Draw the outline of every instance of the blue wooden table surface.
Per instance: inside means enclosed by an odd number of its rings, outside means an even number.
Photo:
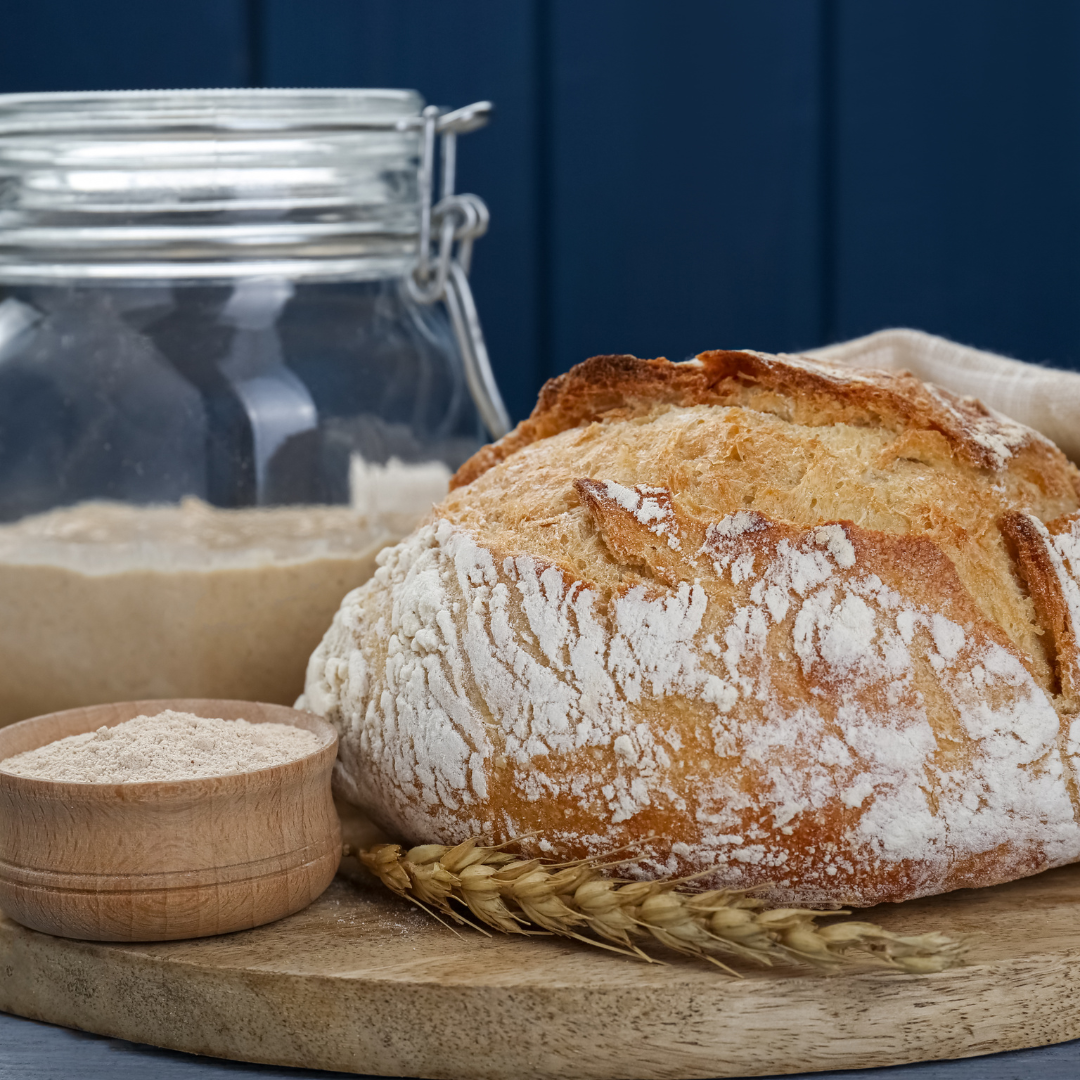
[[[195,1056],[71,1030],[0,1014],[0,1080],[187,1080],[238,1080],[242,1077],[295,1079],[354,1076],[350,1074],[249,1064]],[[1076,1080],[1080,1075],[1080,1040],[1049,1047],[948,1062],[933,1062],[879,1069],[807,1074],[818,1080],[1026,1080],[1032,1076],[1044,1080]]]

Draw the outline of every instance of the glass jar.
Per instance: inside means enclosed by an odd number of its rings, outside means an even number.
[[[456,136],[487,121],[486,103],[445,114],[407,91],[263,90],[0,95],[0,724],[54,709],[113,700],[195,696],[291,702],[302,689],[304,665],[343,595],[371,574],[376,550],[406,533],[442,494],[453,469],[508,423],[491,374],[466,276],[472,241],[486,229],[487,214],[479,198],[453,194]],[[438,138],[442,137],[441,200],[432,206]]]

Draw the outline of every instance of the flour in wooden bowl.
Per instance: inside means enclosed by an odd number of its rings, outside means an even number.
[[[0,761],[0,770],[32,779],[88,783],[126,783],[185,780],[249,772],[280,765],[306,756],[319,748],[319,738],[311,731],[285,724],[199,717],[191,713],[168,710],[153,716],[142,715],[113,727],[102,727],[93,732],[74,735]]]

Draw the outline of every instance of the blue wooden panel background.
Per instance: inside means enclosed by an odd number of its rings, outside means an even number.
[[[1024,358],[1078,365],[1080,354],[1080,6],[1075,0],[874,0],[841,0],[837,32],[835,84],[835,306],[828,332],[843,339],[888,324],[908,324]]]
[[[612,350],[682,358],[708,346],[798,349],[892,325],[912,325],[1027,359],[1080,366],[1080,5],[1076,0],[692,0],[187,0],[182,4],[128,0],[16,0],[5,5],[0,45],[0,91],[178,86],[355,85],[410,86],[445,106],[490,97],[498,107],[494,125],[462,141],[460,180],[492,206],[493,229],[478,247],[473,280],[498,374],[513,414],[526,414],[542,380],[593,353]]]
[[[472,279],[490,350],[511,412],[518,418],[531,410],[539,384],[546,376],[542,276],[544,272],[541,227],[542,181],[546,165],[540,133],[539,78],[542,6],[537,0],[453,0],[264,0],[260,32],[265,85],[292,86],[401,86],[419,89],[429,102],[454,107],[485,99],[496,102],[496,119],[489,127],[463,138],[459,145],[458,187],[482,195],[492,213],[492,228],[476,247]]]
[[[806,348],[821,341],[820,219],[821,31],[820,4],[787,0],[633,3],[617,0],[558,0],[551,7],[550,172],[549,195],[551,359],[556,369],[596,352],[622,352],[682,359],[708,348],[745,346],[771,350]]]

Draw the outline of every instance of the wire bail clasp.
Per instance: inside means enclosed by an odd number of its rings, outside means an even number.
[[[406,279],[406,288],[418,303],[429,304],[442,300],[446,305],[463,361],[467,384],[483,421],[493,438],[500,438],[510,430],[510,420],[492,371],[486,345],[468,280],[474,241],[487,231],[490,215],[485,203],[476,194],[454,194],[457,136],[484,126],[490,119],[492,103],[480,102],[445,114],[436,106],[427,106],[423,112],[422,150],[419,177],[421,208],[421,222],[418,262]],[[441,198],[433,205],[436,136],[442,137]],[[433,238],[438,239],[433,251]]]

